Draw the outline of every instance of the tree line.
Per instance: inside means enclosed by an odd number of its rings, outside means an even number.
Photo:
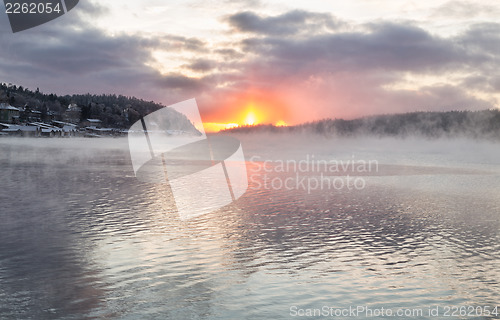
[[[313,133],[328,136],[371,136],[384,137],[388,136],[397,137],[420,136],[429,138],[452,137],[462,137],[481,138],[500,139],[500,112],[497,108],[488,110],[472,111],[426,112],[416,112],[370,116],[351,120],[339,119],[324,119],[295,126],[283,127],[278,127],[270,125],[246,126],[232,129],[228,131],[237,132],[300,132]]]
[[[32,110],[41,112],[42,116],[42,120],[46,120],[50,114],[54,120],[62,120],[70,118],[70,114],[74,117],[75,112],[71,112],[69,106],[76,106],[78,111],[76,118],[72,119],[75,122],[81,123],[90,118],[102,120],[102,126],[118,128],[128,128],[143,116],[165,107],[161,104],[132,97],[112,94],[104,94],[98,95],[89,93],[85,94],[63,95],[59,96],[53,93],[49,94],[42,93],[38,88],[34,91],[24,87],[5,83],[0,83],[0,102],[7,103],[18,108],[28,108]],[[185,130],[188,131],[194,128],[190,121],[183,115],[168,107],[170,114],[167,118],[168,123],[164,124],[165,129]]]

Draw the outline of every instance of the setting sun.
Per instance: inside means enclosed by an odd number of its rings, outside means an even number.
[[[245,118],[244,123],[246,125],[253,125],[257,124],[257,120],[254,112],[250,111],[251,112],[248,112]]]
[[[208,132],[216,132],[242,126],[270,125],[281,126],[288,126],[290,118],[285,102],[272,93],[264,91],[257,91],[253,90],[245,93],[227,97],[225,103],[218,106],[218,111],[212,111],[217,110],[215,107],[207,108],[207,112],[203,116],[205,130]]]

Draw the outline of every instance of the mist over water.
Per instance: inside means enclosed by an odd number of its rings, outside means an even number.
[[[493,142],[462,139],[425,139],[326,138],[316,135],[276,135],[238,134],[246,157],[250,184],[246,194],[229,206],[192,220],[181,221],[178,217],[172,195],[165,186],[140,182],[134,177],[126,139],[0,139],[1,192],[0,197],[0,319],[74,319],[91,318],[138,319],[291,319],[290,307],[309,308],[363,306],[374,308],[423,308],[454,305],[494,306],[500,304],[500,144]],[[303,170],[278,170],[277,166],[286,160],[298,162],[322,161],[377,161],[378,167],[367,172],[348,169],[346,173],[364,181],[364,187],[359,189],[336,188],[297,189],[296,179],[314,180],[345,178],[346,172]],[[275,184],[289,180],[291,188],[264,187],[264,179]]]

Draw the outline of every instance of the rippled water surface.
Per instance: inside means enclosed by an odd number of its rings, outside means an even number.
[[[248,161],[248,175],[253,175],[247,193],[233,204],[193,220],[182,221],[178,219],[170,192],[165,186],[138,182],[133,174],[125,139],[84,140],[78,139],[0,139],[0,319],[294,319],[293,310],[351,307],[423,309],[424,315],[409,318],[431,318],[425,312],[430,307],[440,307],[440,319],[446,306],[497,306],[500,301],[500,144],[472,141],[334,140],[300,137],[276,137],[269,139],[240,136]],[[263,171],[261,165],[268,158],[270,167],[280,159],[305,159],[308,154],[320,159],[354,159],[377,160],[380,168],[375,172],[353,174],[366,182],[363,190],[311,190],[262,187],[265,172],[270,179],[296,178],[296,172]],[[317,178],[318,172],[301,173],[302,177]],[[469,315],[454,318],[487,318]],[[343,174],[330,173],[332,179]]]

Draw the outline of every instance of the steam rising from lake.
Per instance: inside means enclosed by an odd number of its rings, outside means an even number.
[[[289,319],[291,306],[320,309],[323,305],[341,307],[364,305],[374,308],[426,308],[430,305],[498,305],[500,246],[500,146],[497,142],[462,139],[425,139],[327,138],[316,135],[238,134],[246,157],[249,175],[255,175],[246,194],[233,204],[193,220],[179,221],[171,195],[165,186],[140,182],[134,177],[126,139],[0,139],[0,186],[0,318],[128,318]],[[264,170],[264,160],[270,166],[282,160],[304,161],[316,160],[359,161],[377,160],[378,171],[350,173],[366,182],[363,189],[318,189],[308,192],[299,188],[255,188],[266,173],[269,179],[317,179],[323,173],[327,179],[344,178],[345,172],[301,172],[290,170]]]

